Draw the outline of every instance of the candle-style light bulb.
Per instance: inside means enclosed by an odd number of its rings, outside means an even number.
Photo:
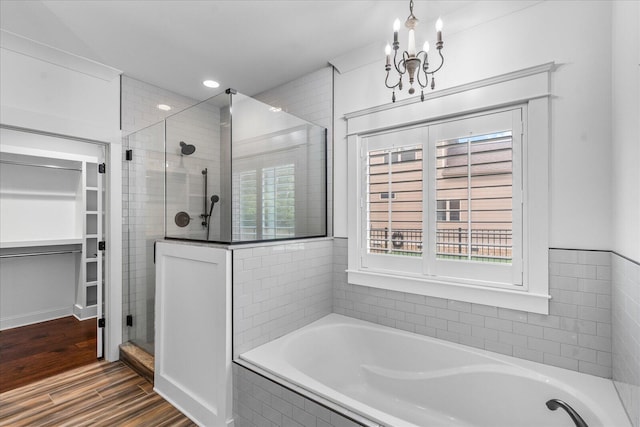
[[[423,46],[423,51],[426,53],[428,53],[430,46],[428,41],[425,41],[424,45]]]
[[[438,42],[442,42],[442,36],[443,22],[441,18],[438,18],[435,25],[437,33],[437,40]]]
[[[397,17],[393,24],[394,40],[394,45],[398,43],[398,32],[400,28],[400,21]]]
[[[390,60],[391,48],[390,44],[387,43],[386,48],[385,46],[386,61],[386,65],[390,65]]]

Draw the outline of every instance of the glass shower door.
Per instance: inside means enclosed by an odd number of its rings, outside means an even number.
[[[165,146],[164,142],[165,126],[163,121],[128,136],[126,149],[131,160],[126,160],[123,169],[128,174],[123,181],[127,188],[122,192],[127,195],[125,211],[125,228],[127,236],[127,254],[124,258],[126,264],[123,269],[125,282],[127,287],[123,310],[126,316],[123,334],[124,341],[129,341],[153,355],[154,353],[155,293],[155,279],[154,246],[155,241],[164,237],[165,229],[164,215],[165,179]]]

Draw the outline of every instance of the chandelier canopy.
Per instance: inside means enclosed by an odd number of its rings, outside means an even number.
[[[429,79],[431,89],[435,89],[435,83],[434,74],[440,70],[444,63],[444,58],[442,54],[443,43],[442,36],[442,30],[443,24],[440,18],[436,21],[436,47],[440,59],[440,63],[438,67],[434,69],[430,68],[428,53],[430,47],[428,41],[425,41],[422,51],[416,52],[415,29],[418,23],[418,19],[414,16],[413,11],[414,1],[410,0],[410,14],[404,24],[408,29],[408,41],[407,50],[403,51],[399,56],[398,52],[399,48],[398,34],[400,27],[400,20],[396,19],[393,25],[393,46],[387,44],[385,49],[386,57],[386,62],[385,69],[386,73],[385,84],[387,88],[392,89],[392,102],[396,101],[395,89],[402,90],[403,86],[403,76],[408,73],[410,87],[407,93],[415,94],[414,83],[416,80],[421,89],[421,100],[424,101],[424,93],[423,89],[429,85]],[[390,84],[391,58],[391,49],[394,49],[393,62],[393,66],[398,74],[398,78],[396,84]]]

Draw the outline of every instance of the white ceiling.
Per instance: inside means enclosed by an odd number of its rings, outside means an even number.
[[[383,48],[392,35],[391,25],[396,17],[404,20],[408,14],[409,0],[312,1],[308,0],[273,1],[261,0],[250,1],[92,0],[18,0],[0,0],[0,28],[57,48],[115,67],[130,76],[196,99],[204,99],[219,91],[205,88],[201,83],[206,78],[221,82],[221,88],[233,87],[243,93],[252,95],[287,82],[332,63],[346,64],[347,53],[357,50],[366,54],[357,61],[383,58]],[[433,21],[441,15],[445,22],[445,32],[457,31],[474,24],[460,22],[465,8],[474,13],[486,9],[486,1],[480,10],[477,2],[456,0],[415,1],[414,13],[422,21],[418,33],[419,40],[434,39]],[[528,4],[532,2],[496,2]]]

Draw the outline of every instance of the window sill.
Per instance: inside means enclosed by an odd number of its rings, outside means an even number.
[[[348,283],[376,288],[447,299],[492,306],[548,315],[550,295],[532,293],[525,290],[515,290],[458,283],[451,281],[440,280],[423,277],[402,276],[386,273],[369,271],[347,270],[348,278]]]

